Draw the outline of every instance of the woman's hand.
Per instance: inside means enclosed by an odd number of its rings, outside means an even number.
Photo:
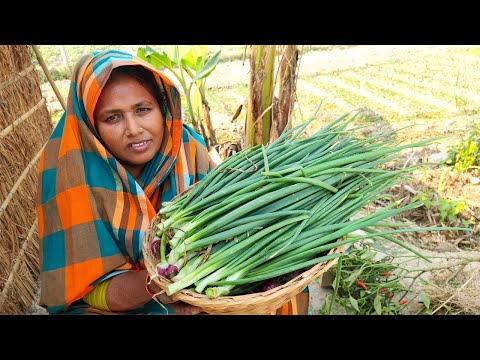
[[[205,314],[202,310],[201,308],[179,301],[175,301],[177,302],[169,303],[169,306],[173,309],[174,313],[174,315],[196,315],[201,313]]]
[[[164,304],[168,304],[173,310],[175,315],[194,315],[202,313],[205,314],[201,308],[180,301],[172,296],[168,296],[165,292],[155,296],[157,300]],[[158,290],[160,293],[160,288],[156,284],[152,284],[148,286],[153,290]]]
[[[161,294],[154,297],[158,300],[163,303],[167,304],[171,304],[178,301],[179,300],[174,298],[170,296],[169,296],[164,293]]]

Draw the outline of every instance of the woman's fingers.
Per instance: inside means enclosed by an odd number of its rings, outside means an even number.
[[[201,308],[182,302],[177,302],[169,304],[170,306],[173,310],[176,315],[194,315],[199,314],[203,312]]]
[[[158,295],[157,298],[160,302],[168,304],[170,304],[174,303],[178,301],[178,299],[176,299],[163,293],[163,294]]]

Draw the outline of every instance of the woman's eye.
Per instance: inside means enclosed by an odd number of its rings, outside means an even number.
[[[140,113],[143,113],[149,111],[149,108],[145,107],[141,107],[143,108],[139,108],[136,110]]]
[[[118,120],[119,119],[119,115],[118,114],[114,114],[109,116],[105,119],[105,122],[110,123],[112,123]]]

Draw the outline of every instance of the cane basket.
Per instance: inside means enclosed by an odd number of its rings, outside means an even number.
[[[199,307],[209,314],[241,315],[242,314],[248,315],[252,314],[259,315],[269,314],[281,307],[302,291],[314,280],[336,263],[337,258],[319,263],[304,271],[289,281],[281,285],[267,291],[242,295],[223,296],[211,299],[206,295],[183,289],[171,296],[183,302]],[[160,221],[160,216],[158,213],[150,223],[145,235],[142,247],[145,265],[149,275],[153,280],[163,291],[171,282],[168,278],[158,275],[156,269],[156,265],[159,261],[152,252],[150,246],[154,239],[157,231],[157,226]],[[329,254],[334,253],[338,253],[342,251],[342,247],[338,247],[330,250]]]

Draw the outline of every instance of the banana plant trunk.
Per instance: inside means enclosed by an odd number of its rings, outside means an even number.
[[[246,124],[245,125],[245,146],[252,146],[258,144],[268,144],[270,137],[270,131],[273,114],[274,73],[275,67],[275,57],[276,45],[252,45],[250,57],[250,71],[249,94]]]
[[[280,61],[279,68],[277,92],[277,100],[274,104],[274,118],[271,125],[270,136],[270,142],[272,142],[278,138],[287,125],[289,117],[293,110],[293,106],[295,101],[297,70],[299,52],[296,45],[286,45],[283,50],[283,53]]]
[[[214,129],[212,123],[210,115],[210,108],[208,103],[206,100],[202,99],[203,117],[203,119],[207,128],[207,144],[209,149],[218,143],[217,142],[217,141]]]

